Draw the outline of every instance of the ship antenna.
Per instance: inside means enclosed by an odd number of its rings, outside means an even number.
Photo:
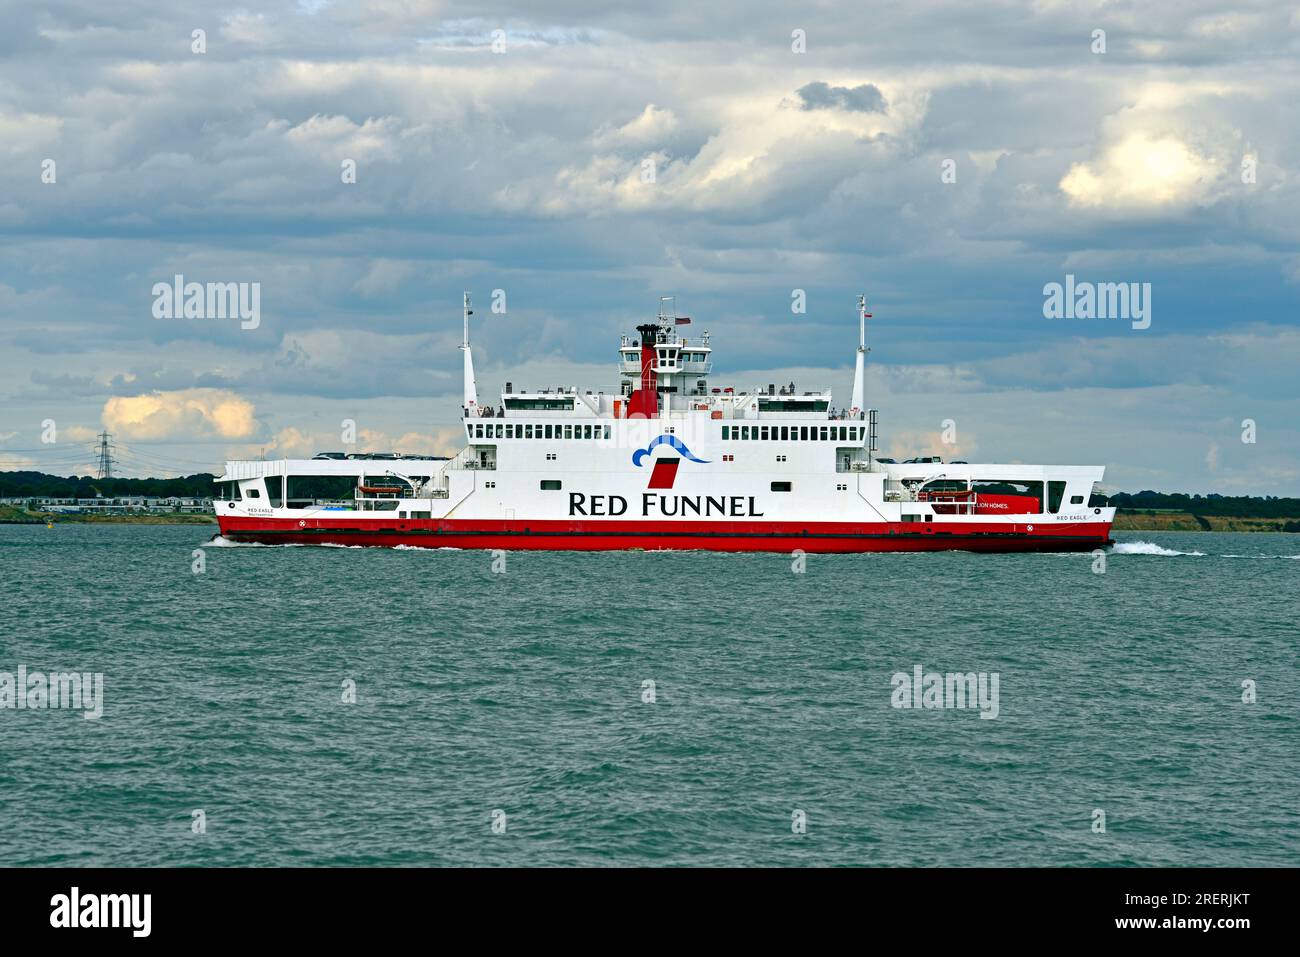
[[[473,414],[477,407],[475,379],[469,337],[469,319],[473,314],[469,292],[465,291],[463,295],[463,342],[461,347],[464,357],[464,391],[463,402],[464,412],[466,416]]]
[[[865,345],[865,331],[866,319],[873,317],[866,310],[866,302],[865,295],[860,295],[858,300],[860,329],[859,344],[856,355],[855,373],[850,414],[854,419],[862,417],[864,409],[864,366],[866,354],[870,351]]]

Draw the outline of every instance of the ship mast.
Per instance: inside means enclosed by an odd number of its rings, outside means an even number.
[[[871,318],[871,314],[866,311],[866,304],[865,295],[860,295],[858,303],[859,307],[860,333],[856,357],[855,372],[850,413],[851,417],[855,419],[862,415],[865,403],[864,398],[864,366],[866,354],[870,351],[865,345],[865,327],[866,319]]]
[[[470,294],[467,290],[463,295],[463,342],[460,348],[463,352],[464,387],[463,404],[466,415],[471,415],[475,413],[477,408],[476,387],[469,337],[469,318],[473,313],[470,300]]]

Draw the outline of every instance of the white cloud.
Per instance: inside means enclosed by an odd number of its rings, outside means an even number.
[[[170,392],[159,391],[135,396],[114,396],[103,405],[102,420],[105,428],[122,438],[143,440],[186,439],[192,440],[210,436],[231,440],[246,439],[252,436],[258,429],[253,404],[230,391],[215,389],[190,389]]]
[[[344,448],[338,432],[307,431],[294,427],[286,427],[279,430],[265,450],[267,457],[308,458],[321,451],[348,451],[397,452],[405,454],[455,455],[463,441],[463,432],[458,428],[439,429],[432,433],[409,431],[396,435],[377,429],[362,428],[357,433],[355,447]]]
[[[1201,155],[1175,136],[1133,132],[1107,147],[1095,161],[1073,164],[1058,185],[1074,204],[1087,207],[1138,208],[1188,204],[1206,197],[1221,170],[1213,158]]]
[[[678,119],[672,109],[660,108],[651,102],[637,117],[614,129],[598,131],[592,138],[592,143],[599,149],[608,149],[623,146],[642,146],[659,144],[680,125]]]
[[[30,113],[0,112],[0,154],[15,157],[29,155],[33,150],[40,151],[50,148],[58,138],[64,124],[60,117]]]

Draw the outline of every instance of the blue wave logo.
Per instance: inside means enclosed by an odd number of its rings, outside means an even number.
[[[640,467],[644,459],[657,447],[661,445],[667,445],[678,453],[684,458],[690,461],[702,464],[708,464],[708,460],[703,460],[695,456],[679,438],[671,434],[662,434],[654,439],[644,448],[636,450],[632,456],[633,466]]]

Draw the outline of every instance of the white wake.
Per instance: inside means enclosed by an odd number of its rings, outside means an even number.
[[[1148,555],[1169,557],[1186,556],[1203,556],[1207,553],[1199,551],[1193,551],[1187,552],[1166,548],[1152,542],[1137,541],[1135,542],[1122,542],[1116,543],[1112,550],[1112,554]]]

